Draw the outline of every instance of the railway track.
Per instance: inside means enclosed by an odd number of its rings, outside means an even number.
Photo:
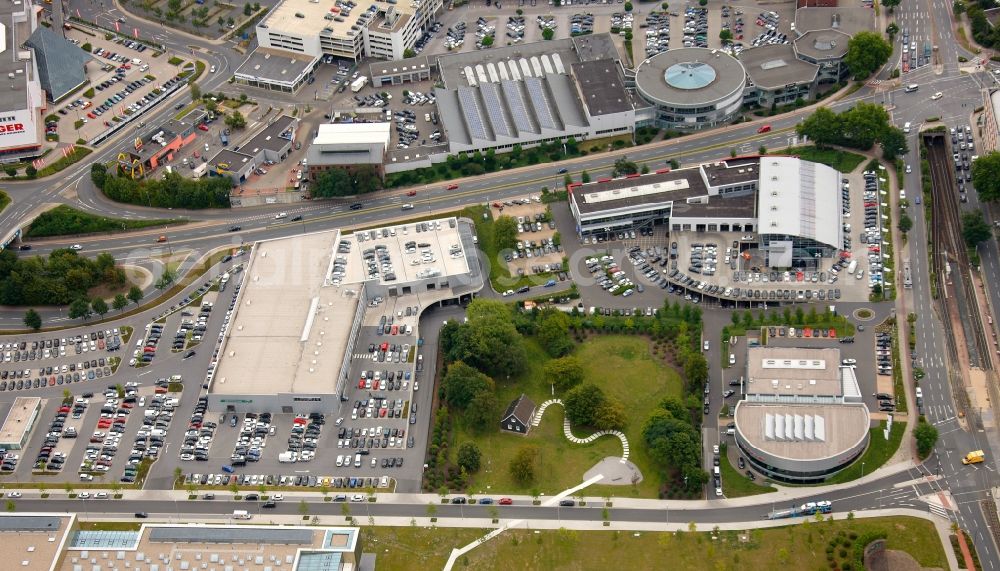
[[[970,277],[970,266],[968,253],[962,234],[959,195],[952,174],[952,161],[947,139],[943,135],[930,138],[927,146],[932,178],[932,238],[936,255],[932,260],[941,291],[945,291],[945,266],[950,264],[953,283],[960,286],[951,290],[957,299],[959,307],[964,310],[960,318],[968,340],[972,340],[968,347],[971,363],[985,370],[993,369],[990,343],[986,336],[981,317],[976,304],[975,286]],[[953,336],[948,336],[949,344],[954,345]],[[956,348],[952,358],[958,358]],[[951,323],[945,318],[945,324]]]

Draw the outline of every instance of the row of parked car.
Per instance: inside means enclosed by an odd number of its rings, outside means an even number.
[[[180,460],[186,461],[197,460],[206,462],[209,458],[209,449],[214,437],[217,424],[205,419],[207,408],[207,396],[201,396],[196,403],[191,416],[184,439],[179,451]]]
[[[708,48],[707,40],[708,24],[707,20],[708,12],[707,8],[702,8],[688,7],[685,11],[685,25],[683,29],[683,43],[684,47],[691,47]]]
[[[652,11],[646,15],[645,23],[641,26],[646,28],[645,34],[646,40],[645,52],[647,57],[651,57],[669,49],[670,35],[670,16],[668,12]]]
[[[357,488],[385,488],[389,486],[389,480],[388,476],[376,477],[335,477],[331,476],[262,474],[189,474],[184,475],[184,485],[220,485],[257,486],[304,487]],[[260,495],[256,493],[248,493],[243,496],[244,501],[260,501]],[[202,494],[202,500],[213,500],[217,497],[213,493]],[[282,501],[281,494],[272,494],[270,500]],[[346,501],[346,496],[339,495],[334,497],[334,501]]]

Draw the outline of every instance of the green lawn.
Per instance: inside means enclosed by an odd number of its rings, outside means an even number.
[[[84,212],[66,205],[60,205],[53,209],[42,213],[30,224],[25,234],[26,238],[40,238],[54,236],[76,235],[96,233],[114,232],[185,223],[185,221],[172,219],[134,220],[104,217]]]
[[[482,451],[483,469],[472,478],[468,489],[473,493],[485,493],[489,490],[501,490],[505,493],[529,494],[533,487],[546,494],[558,492],[581,482],[584,472],[606,456],[621,456],[621,443],[613,437],[603,437],[588,445],[571,444],[563,435],[563,409],[557,405],[546,410],[543,422],[524,437],[492,430],[482,435],[472,433],[456,415],[454,451],[463,441],[474,440]],[[661,479],[641,441],[641,426],[663,395],[681,395],[681,379],[674,371],[657,363],[650,353],[648,341],[642,337],[603,335],[591,337],[576,350],[586,370],[586,380],[598,384],[610,395],[617,397],[626,407],[629,423],[625,431],[630,443],[630,460],[640,468],[645,479],[636,486],[593,486],[585,494],[637,497],[656,497]],[[527,342],[529,369],[521,378],[497,381],[498,404],[502,409],[523,392],[532,398],[537,406],[552,397],[550,385],[543,380],[542,369],[548,357],[530,337]],[[540,467],[535,486],[520,486],[508,474],[509,461],[521,446],[530,443],[540,448]],[[589,433],[574,427],[575,436],[584,437]]]
[[[729,462],[728,457],[725,452],[727,446],[723,443],[721,452],[720,469],[722,480],[723,494],[727,498],[743,497],[768,493],[776,491],[777,489],[764,483],[759,485],[748,478]]]
[[[0,191],[0,213],[12,202],[9,196],[5,191]]]
[[[715,540],[710,539],[707,527],[691,533],[542,530],[510,530],[471,551],[458,561],[456,568],[476,570],[504,569],[559,571],[604,571],[608,569],[667,569],[679,571],[701,571],[711,569],[762,569],[793,564],[795,569],[829,569],[825,549],[828,543],[840,531],[862,535],[870,531],[882,531],[888,533],[887,548],[907,551],[923,567],[948,568],[944,548],[931,522],[906,516],[816,523],[812,522],[778,528],[752,530],[747,541],[740,541],[736,532],[720,532]],[[413,527],[365,527],[362,531],[363,552],[378,552],[378,570],[383,571],[441,568],[453,548],[464,546],[484,534],[485,530],[445,528]],[[419,526],[427,525],[427,517],[420,517]],[[505,508],[499,507],[500,518],[504,517]]]
[[[823,484],[829,485],[847,482],[860,478],[863,470],[869,473],[881,466],[893,456],[899,447],[905,430],[906,423],[897,420],[893,422],[889,441],[884,438],[885,421],[878,427],[870,429],[870,443],[864,454],[849,467],[835,475]]]
[[[848,173],[852,172],[865,160],[864,156],[854,153],[833,149],[820,149],[814,146],[807,146],[793,147],[779,151],[783,154],[795,155],[804,160],[825,164],[843,173]]]

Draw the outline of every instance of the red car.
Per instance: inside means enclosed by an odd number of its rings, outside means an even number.
[[[498,502],[499,505],[512,505],[513,503],[512,499],[507,497],[503,497],[505,498],[501,498]]]
[[[209,130],[207,126],[203,123],[198,125],[198,129],[199,129],[203,131],[207,131]]]
[[[766,133],[771,131],[771,126],[769,125],[764,125],[757,129],[758,134],[759,133]]]
[[[88,112],[87,115],[90,119],[94,119],[97,117],[92,112]]]
[[[407,193],[407,196],[416,196],[417,192],[418,191],[412,190]]]
[[[387,409],[383,409],[380,409],[379,416],[381,417],[385,417],[386,415]]]
[[[365,379],[360,379],[359,382],[358,388],[360,389],[364,389],[365,387]]]
[[[446,187],[446,190],[455,190],[459,188],[460,187],[456,184],[451,184]]]
[[[393,325],[391,330],[391,334],[393,335],[397,335],[398,331],[398,325]]]

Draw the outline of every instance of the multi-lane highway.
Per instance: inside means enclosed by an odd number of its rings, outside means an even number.
[[[978,500],[987,498],[996,481],[995,465],[963,466],[958,459],[968,450],[990,447],[989,458],[1000,457],[1000,441],[994,431],[969,430],[957,417],[947,371],[966,364],[949,362],[944,331],[932,299],[926,249],[927,231],[920,206],[912,205],[914,227],[900,256],[912,262],[914,289],[903,292],[902,308],[917,313],[915,363],[926,371],[923,387],[928,421],[938,427],[941,436],[934,455],[925,467],[914,468],[832,491],[810,491],[812,497],[835,500],[838,511],[871,509],[879,507],[924,507],[921,499],[947,489],[957,501],[956,521],[973,536],[984,568],[998,569],[1000,560]],[[584,169],[596,177],[609,172],[616,158],[626,153],[630,160],[658,168],[674,159],[687,164],[727,157],[731,151],[754,154],[759,147],[777,148],[796,143],[793,127],[810,111],[804,110],[768,119],[773,131],[757,135],[759,123],[734,126],[614,153],[595,155],[555,165],[540,165],[462,181],[457,191],[447,191],[441,183],[417,188],[417,197],[404,199],[418,207],[407,215],[453,210],[460,207],[561,186],[563,176],[555,172],[564,165],[576,179]],[[903,4],[896,9],[896,20],[920,46],[927,41],[938,47],[933,63],[903,75],[902,84],[919,83],[920,91],[906,94],[898,83],[868,86],[829,106],[838,112],[862,100],[886,104],[898,126],[909,121],[913,126],[906,161],[914,170],[902,184],[916,194],[920,187],[919,151],[916,132],[925,120],[934,116],[950,126],[971,124],[973,110],[982,104],[984,89],[994,84],[990,72],[959,73],[958,56],[972,57],[958,46],[950,25],[950,7],[944,2],[927,0]],[[204,222],[170,229],[170,246],[203,252],[220,246],[332,227],[371,224],[401,217],[402,190],[364,197],[362,211],[348,211],[348,202],[316,202],[282,210],[305,217],[300,223],[275,223],[272,208],[168,213]],[[97,192],[87,176],[91,162],[109,160],[116,154],[120,140],[106,143],[83,163],[68,170],[57,179],[7,184],[13,203],[0,217],[0,235],[6,235],[45,203],[66,202],[91,211],[129,217],[164,217],[164,211],[112,203]],[[127,15],[129,28],[177,53],[195,54],[220,70],[199,80],[205,90],[220,89],[243,57],[226,42],[216,43],[174,32]],[[611,519],[622,521],[660,521],[671,519],[701,523],[758,520],[768,510],[766,495],[759,506],[721,500],[699,509],[684,509],[684,503],[674,502],[667,511],[659,502],[650,502],[649,507],[612,508]],[[119,260],[143,260],[156,253],[155,231],[120,236],[73,240],[89,254],[110,250]],[[177,502],[166,500],[136,500],[127,502],[120,512],[224,514],[246,502]],[[557,509],[520,505],[503,508],[505,517],[597,520],[603,516],[596,508]],[[124,13],[108,2],[70,0],[67,11],[109,27]],[[987,291],[994,307],[1000,307],[1000,253],[994,240],[980,247],[984,275],[991,279]],[[426,504],[387,502],[352,506],[355,511],[367,509],[375,516],[426,516]],[[19,500],[19,510],[85,510],[80,501],[26,498]],[[483,507],[441,505],[437,517],[487,517]],[[0,311],[0,328],[20,326],[21,311]],[[56,240],[35,243],[35,251],[43,253],[71,242]],[[165,105],[145,121],[160,121],[171,115],[171,105]],[[313,513],[339,513],[339,507],[318,502]],[[261,99],[285,104],[292,99],[280,94],[262,94]],[[286,502],[274,513],[292,513],[298,507]],[[706,339],[718,339],[718,331],[707,331]],[[928,95],[940,91],[944,96],[935,102]],[[979,208],[973,191],[968,207]],[[234,223],[243,227],[239,233],[228,232]],[[925,474],[935,474],[931,481],[922,480]]]

